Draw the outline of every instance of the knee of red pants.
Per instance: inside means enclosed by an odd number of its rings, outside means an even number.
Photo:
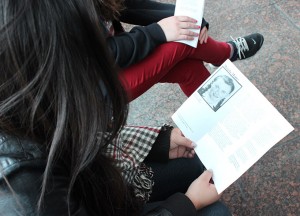
[[[187,83],[179,84],[181,89],[186,96],[188,97],[192,95],[196,90],[210,75],[211,74],[207,71],[202,71],[197,74],[197,76],[193,79],[191,79],[191,82]]]
[[[169,83],[178,83],[183,92],[186,96],[190,96],[210,75],[210,72],[207,70],[202,61],[197,60],[193,59],[185,59],[172,68],[167,75],[162,78],[160,82]]]
[[[166,43],[159,46],[147,57],[141,61],[123,70],[119,74],[119,78],[128,95],[130,101],[131,101],[140,96],[154,85],[159,82],[163,82],[162,79],[170,74],[170,77],[177,78],[176,74],[172,75],[172,69],[175,68],[178,63],[184,60],[192,53],[194,48],[185,45],[180,43],[173,42],[171,43]],[[169,81],[166,82],[178,83],[181,79],[181,78],[173,82]]]

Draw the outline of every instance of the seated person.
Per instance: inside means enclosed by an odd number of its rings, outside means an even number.
[[[191,141],[182,136],[181,131],[165,126],[156,128],[144,127],[124,127],[128,108],[126,95],[117,75],[118,71],[105,43],[104,34],[97,30],[99,15],[93,0],[48,1],[50,0],[28,1],[7,0],[2,2],[0,63],[2,70],[0,86],[0,215],[108,215],[112,216],[129,215],[171,215],[175,216],[218,215],[231,215],[227,207],[218,201],[220,197],[211,181],[212,173],[204,170],[199,159],[195,157]],[[160,175],[154,172],[169,170],[170,164],[179,165],[184,169],[186,164],[194,164],[195,172],[183,179],[184,184],[181,190],[174,189],[170,183],[170,190],[160,192],[159,188],[164,179],[174,182],[179,181],[171,174]],[[196,176],[191,180],[192,174]],[[153,187],[152,181],[157,185]]]
[[[201,26],[196,25],[196,20],[186,16],[174,16],[175,5],[171,4],[147,0],[104,0],[99,3],[100,19],[100,24],[104,33],[106,34],[106,40],[117,65],[122,69],[119,73],[119,77],[126,91],[130,101],[140,96],[150,88],[157,83],[178,83],[183,92],[186,96],[190,96],[207,78],[210,74],[202,62],[210,63],[214,65],[220,65],[228,59],[232,61],[245,59],[254,55],[262,46],[264,39],[262,35],[258,33],[251,34],[244,37],[239,37],[228,42],[217,41],[208,35],[209,24],[203,19]],[[181,43],[173,42],[180,39],[193,40],[199,40],[197,49]],[[124,32],[120,23],[123,22],[135,25],[129,32]],[[202,28],[199,35],[190,30]]]

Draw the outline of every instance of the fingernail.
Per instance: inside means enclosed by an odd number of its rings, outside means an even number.
[[[198,145],[196,143],[192,142],[192,147],[196,147]]]

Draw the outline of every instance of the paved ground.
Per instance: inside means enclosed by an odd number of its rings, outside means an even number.
[[[225,191],[222,199],[229,205],[235,215],[248,216],[256,215],[289,216],[300,215],[300,106],[300,0],[215,0],[206,2],[205,15],[210,24],[210,35],[219,40],[225,41],[230,39],[230,36],[236,37],[259,31],[265,38],[264,46],[258,54],[247,60],[236,62],[236,65],[257,87],[295,128],[293,132],[277,144],[258,162],[237,181]],[[186,98],[181,92],[178,86],[174,84],[158,84],[130,104],[129,124],[150,125],[160,125],[164,123],[174,124],[170,117]],[[174,4],[174,0],[165,1]]]

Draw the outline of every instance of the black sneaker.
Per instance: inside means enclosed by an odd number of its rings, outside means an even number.
[[[234,61],[238,59],[240,60],[248,58],[254,55],[262,46],[264,39],[264,38],[261,34],[257,33],[256,33],[243,37],[239,37],[230,41],[226,42],[232,44],[234,48],[234,52],[232,57],[229,59],[232,61]]]

